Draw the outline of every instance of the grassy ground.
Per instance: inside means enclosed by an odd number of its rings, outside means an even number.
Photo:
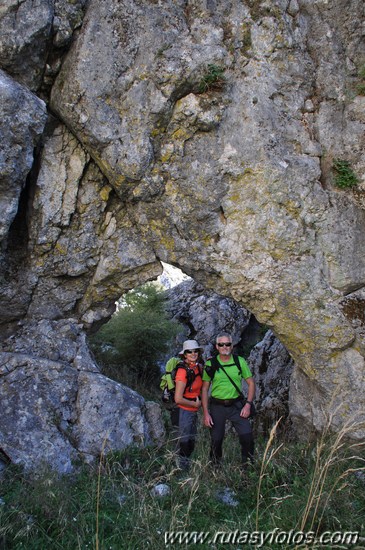
[[[176,467],[172,441],[159,448],[131,449],[119,454],[104,456],[94,468],[84,467],[75,475],[60,479],[46,471],[35,480],[27,479],[17,468],[9,467],[0,487],[0,548],[7,549],[48,550],[53,549],[137,550],[165,548],[165,532],[176,531],[209,532],[209,537],[201,544],[190,539],[189,544],[175,541],[168,547],[221,549],[257,548],[258,544],[246,544],[242,533],[260,531],[267,533],[276,529],[276,533],[294,531],[313,532],[313,538],[327,531],[358,531],[364,538],[365,508],[365,482],[362,478],[364,464],[362,452],[344,444],[343,436],[325,437],[316,444],[296,444],[277,441],[273,431],[270,439],[257,442],[257,460],[245,476],[240,470],[238,443],[233,433],[228,434],[225,443],[225,462],[218,471],[213,471],[207,461],[207,453],[209,446],[208,431],[202,427],[191,471],[183,477]],[[352,545],[287,544],[285,534],[263,544],[262,548],[348,548]],[[226,505],[217,498],[217,492],[227,488],[233,491],[236,506]],[[170,494],[163,497],[152,496],[152,488],[159,483],[166,483],[170,489]],[[353,548],[365,547],[365,539],[361,539]]]

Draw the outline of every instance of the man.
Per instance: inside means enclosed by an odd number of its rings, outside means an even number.
[[[204,424],[211,429],[211,444],[210,457],[213,463],[218,464],[222,458],[222,446],[225,433],[226,419],[231,421],[239,438],[241,449],[242,465],[246,467],[248,460],[253,461],[254,443],[251,424],[249,420],[255,392],[255,383],[244,357],[236,356],[239,368],[232,353],[232,337],[225,333],[217,336],[216,341],[216,347],[218,355],[216,360],[211,359],[206,362],[203,378],[202,393],[202,406],[204,413]],[[243,398],[239,391],[242,385],[242,378],[247,383],[248,389],[247,401],[243,405]],[[208,398],[208,392],[212,384],[210,400]]]

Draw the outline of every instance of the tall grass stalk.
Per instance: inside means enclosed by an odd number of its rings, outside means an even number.
[[[99,550],[99,520],[100,502],[101,480],[102,465],[103,463],[105,452],[106,442],[108,437],[108,433],[103,440],[99,461],[98,468],[97,484],[96,499],[96,514],[95,537],[95,550]]]
[[[197,462],[198,470],[198,475],[197,475],[188,479],[184,482],[189,484],[191,488],[186,510],[184,527],[186,528],[194,502],[198,499],[198,493],[200,485],[200,479],[201,465]]]
[[[259,511],[261,496],[261,488],[263,480],[265,476],[265,472],[269,463],[274,456],[279,450],[282,446],[282,443],[275,449],[270,450],[271,446],[275,438],[278,426],[282,418],[281,416],[271,429],[267,443],[264,452],[262,460],[257,491],[256,504],[256,521],[255,523],[256,531],[258,531],[259,519]],[[270,455],[268,457],[269,451],[270,451]]]
[[[325,501],[323,503],[323,507],[321,515],[319,517],[318,525],[322,524],[324,513],[329,504],[329,502],[332,497],[335,490],[341,481],[346,479],[350,474],[354,474],[361,471],[365,472],[365,467],[361,467],[359,468],[349,468],[339,476],[329,491]],[[354,459],[358,460],[360,457],[349,457],[350,459]],[[318,529],[316,534],[318,536]]]
[[[307,525],[308,530],[312,531],[316,520],[320,526],[317,516],[318,512],[330,468],[343,459],[338,455],[344,448],[349,437],[354,431],[363,428],[363,423],[359,423],[350,418],[335,435],[331,434],[330,428],[334,415],[337,411],[330,416],[330,418],[316,445],[316,459],[308,497],[299,529],[303,531]],[[340,478],[337,478],[327,498],[327,502],[339,481],[345,477],[347,473],[354,470],[350,468],[341,474]],[[308,527],[307,524],[310,514],[312,514],[312,518]],[[334,437],[333,442],[330,441],[330,436]],[[352,457],[352,459],[360,459],[360,457]],[[356,471],[361,470],[359,467]],[[323,517],[323,511],[321,517]]]

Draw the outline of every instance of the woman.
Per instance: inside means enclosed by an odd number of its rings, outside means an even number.
[[[201,405],[201,401],[200,397],[202,385],[203,362],[201,353],[202,349],[195,340],[188,340],[183,343],[183,348],[179,355],[182,356],[182,361],[177,367],[175,378],[175,402],[179,409],[178,427],[179,435],[179,464],[182,469],[189,470],[190,462],[190,457],[194,449],[197,430],[197,412]]]

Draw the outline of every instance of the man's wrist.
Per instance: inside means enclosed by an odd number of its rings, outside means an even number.
[[[246,403],[247,404],[249,404],[251,406],[253,403],[253,401],[251,401],[247,400]]]

